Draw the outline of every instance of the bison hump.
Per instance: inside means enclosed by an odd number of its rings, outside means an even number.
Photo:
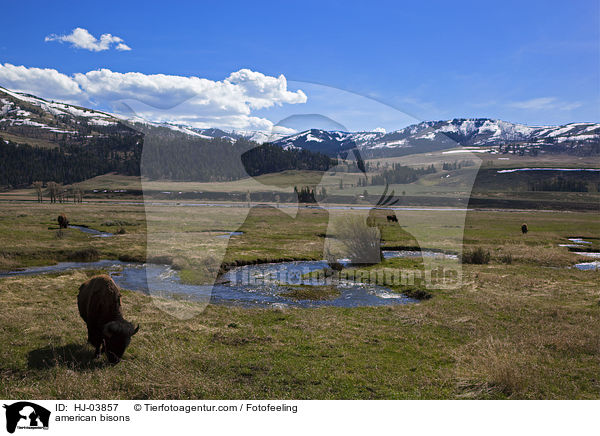
[[[121,314],[120,299],[121,295],[118,287],[109,275],[100,275],[91,278],[80,286],[78,297],[78,306],[81,317],[88,323],[103,323],[119,317]]]

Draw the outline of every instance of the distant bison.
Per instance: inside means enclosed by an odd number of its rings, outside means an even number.
[[[60,229],[65,228],[65,229],[67,228],[69,223],[68,219],[65,214],[60,214],[57,219],[59,226]]]
[[[396,215],[388,215],[387,217],[387,221],[390,222],[396,222],[397,224],[398,220],[397,218]]]
[[[121,295],[118,287],[108,275],[100,275],[92,278],[81,285],[77,299],[79,312],[82,318],[87,323],[88,340],[95,348],[95,358],[99,357],[102,352],[106,353],[109,362],[118,363],[122,357],[125,350],[129,344],[132,336],[139,330],[139,324],[136,328],[123,318],[121,308]]]
[[[523,224],[521,227],[522,234],[526,234],[528,232],[528,228],[527,224]]]

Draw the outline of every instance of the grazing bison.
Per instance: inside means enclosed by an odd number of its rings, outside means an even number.
[[[60,214],[57,219],[59,226],[60,229],[65,228],[65,229],[67,228],[69,223],[68,219],[65,214]]]
[[[121,308],[121,295],[118,287],[108,275],[100,275],[92,278],[81,285],[77,299],[79,312],[82,318],[86,322],[88,331],[88,340],[95,348],[95,358],[99,357],[102,352],[106,353],[109,362],[114,363],[119,362],[132,337],[139,329],[139,324],[136,328],[123,318]]]
[[[526,234],[528,231],[528,229],[527,224],[523,224],[521,227],[522,234]]]
[[[397,217],[395,216],[397,215],[387,215],[387,221],[390,222],[396,222],[397,224],[398,220]]]

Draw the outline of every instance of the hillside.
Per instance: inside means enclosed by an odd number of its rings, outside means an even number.
[[[413,125],[391,132],[343,132],[312,129],[277,140],[273,142],[285,148],[303,148],[320,151],[333,155],[357,146],[365,158],[388,157],[428,152],[453,148],[460,146],[482,148],[492,153],[505,153],[516,149],[524,154],[547,153],[564,153],[582,155],[598,154],[600,150],[600,124],[592,123],[574,123],[561,126],[532,127],[499,120],[482,119],[456,119],[445,121],[428,121]]]
[[[195,129],[185,126],[165,123],[159,124],[140,119],[130,119],[100,111],[52,101],[0,88],[0,186],[26,186],[38,180],[70,184],[108,173],[185,181],[211,182],[236,180],[244,177],[289,170],[327,170],[333,163],[329,157],[344,156],[352,149],[359,149],[363,158],[373,158],[415,155],[465,147],[489,156],[506,154],[532,156],[554,154],[597,157],[600,150],[600,124],[579,123],[550,127],[534,127],[487,119],[460,119],[424,122],[391,132],[346,132],[312,129],[279,139],[269,144],[258,145],[268,136],[263,132],[227,131],[219,129]]]
[[[138,119],[129,120],[110,114],[63,103],[48,101],[37,97],[0,88],[0,186],[27,186],[36,181],[70,184],[111,172],[134,176],[144,175],[150,178],[197,181],[223,181],[239,179],[247,176],[294,169],[326,170],[332,162],[327,156],[304,150],[284,150],[279,147],[249,141],[242,135],[231,136],[217,129],[207,129],[206,134],[178,125],[153,123]]]

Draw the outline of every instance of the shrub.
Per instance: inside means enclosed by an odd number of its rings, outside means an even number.
[[[375,264],[380,262],[382,258],[379,230],[375,227],[369,227],[363,218],[356,216],[346,216],[338,224],[337,236],[345,248],[346,254],[353,264]]]
[[[103,226],[109,226],[107,227],[113,226],[117,226],[121,227],[126,226],[135,226],[139,225],[139,223],[126,221],[124,220],[107,220],[102,223]]]
[[[404,289],[400,292],[406,296],[417,300],[426,300],[431,298],[432,294],[429,292],[423,289],[417,288],[406,288],[408,289]]]
[[[67,255],[68,260],[73,261],[90,262],[99,260],[100,254],[97,249],[92,247],[83,249],[69,252]]]
[[[478,247],[471,251],[463,253],[462,258],[462,264],[488,264],[490,260],[490,251],[485,251],[482,247]]]

